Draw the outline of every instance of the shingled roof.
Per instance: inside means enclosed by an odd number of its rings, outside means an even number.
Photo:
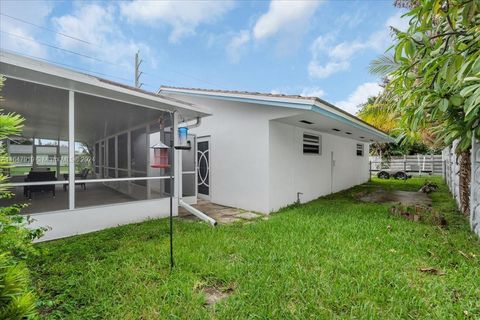
[[[312,96],[308,96],[292,95],[272,93],[244,91],[232,90],[212,89],[196,88],[180,87],[170,86],[161,86],[159,93],[163,89],[191,90],[213,93],[239,94],[246,95],[252,95],[268,97],[287,98],[307,100],[320,102],[325,103],[322,99]]]

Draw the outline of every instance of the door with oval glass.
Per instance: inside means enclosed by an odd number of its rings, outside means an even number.
[[[198,137],[197,140],[197,179],[198,197],[209,200],[210,198],[210,137]]]

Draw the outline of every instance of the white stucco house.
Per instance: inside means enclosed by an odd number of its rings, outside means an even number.
[[[246,92],[182,88],[164,86],[159,89],[160,94],[207,107],[212,115],[202,119],[202,124],[190,131],[197,136],[198,196],[219,204],[265,213],[270,213],[297,201],[304,202],[366,182],[369,178],[369,144],[373,142],[389,142],[394,141],[388,135],[346,112],[318,98]]]
[[[390,137],[349,114],[317,98],[239,92],[163,87],[159,93],[154,93],[9,52],[0,51],[0,74],[6,78],[2,91],[2,111],[18,113],[26,119],[20,134],[1,141],[13,162],[12,168],[3,172],[8,176],[13,199],[0,199],[0,207],[18,203],[29,203],[22,211],[34,219],[33,227],[50,227],[42,240],[56,239],[147,219],[178,215],[179,206],[211,224],[216,224],[215,220],[191,206],[201,197],[219,204],[265,213],[270,213],[297,201],[303,202],[365,182],[368,178],[368,145],[374,141],[391,141]],[[191,129],[187,137],[181,135],[185,128]]]

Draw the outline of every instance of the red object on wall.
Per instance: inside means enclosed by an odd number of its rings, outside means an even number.
[[[166,168],[170,167],[169,162],[168,155],[169,157],[169,153],[168,151],[169,147],[161,143],[152,147],[154,150],[154,157],[153,162],[151,165],[152,168]]]

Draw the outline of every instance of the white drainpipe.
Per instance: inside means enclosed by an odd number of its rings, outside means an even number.
[[[179,200],[179,205],[185,209],[189,212],[196,216],[202,220],[207,222],[214,226],[218,225],[217,224],[217,221],[214,219],[205,214],[199,210],[195,208],[184,202],[182,201],[184,200]]]

